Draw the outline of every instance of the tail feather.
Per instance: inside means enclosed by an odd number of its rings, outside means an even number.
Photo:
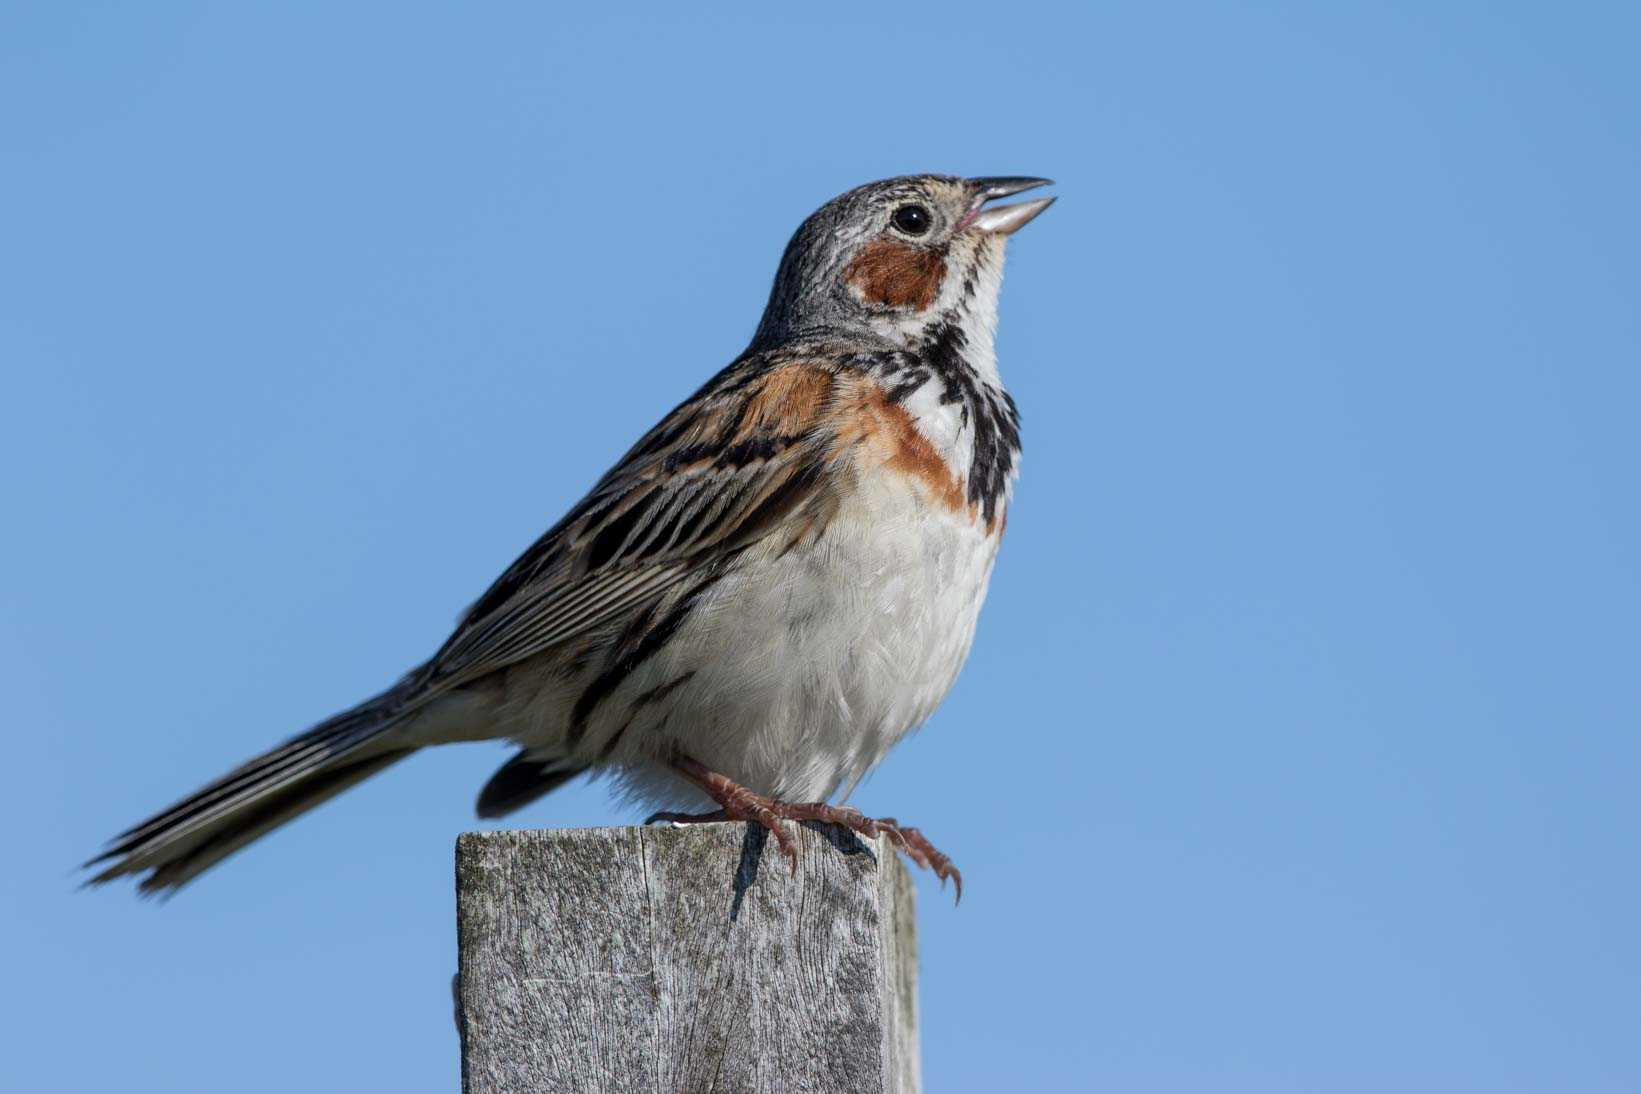
[[[145,893],[172,891],[253,840],[415,751],[415,747],[396,746],[383,737],[400,719],[388,704],[378,699],[344,713],[246,763],[115,838],[105,852],[84,865],[109,864],[87,882],[96,885],[124,875],[148,872],[138,886]]]
[[[120,834],[114,844],[97,862],[123,852],[121,846],[137,844],[151,834],[164,830],[176,832],[179,827],[216,806],[232,806],[232,799],[271,784],[279,775],[304,769],[314,761],[334,758],[348,750],[350,739],[367,740],[385,726],[385,717],[367,707],[361,707],[336,716],[235,768],[194,793]]]
[[[528,748],[507,761],[487,782],[477,799],[476,812],[481,819],[493,819],[509,814],[531,803],[587,770],[586,766],[578,766],[560,757],[541,757]]]

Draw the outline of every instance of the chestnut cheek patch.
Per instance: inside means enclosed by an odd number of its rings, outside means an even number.
[[[851,262],[845,273],[845,279],[866,302],[883,306],[921,311],[931,306],[938,294],[947,269],[944,252],[915,247],[894,239],[880,239],[867,244]]]

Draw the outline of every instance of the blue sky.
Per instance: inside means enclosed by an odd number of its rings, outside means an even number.
[[[245,853],[164,906],[117,888],[78,893],[72,868],[108,835],[270,743],[375,690],[436,645],[463,606],[642,430],[745,344],[785,238],[811,208],[854,183],[907,171],[1053,176],[1062,200],[1012,247],[998,349],[1026,423],[1024,473],[972,660],[946,706],[860,790],[862,808],[917,820],[964,868],[963,906],[922,887],[924,1066],[929,1090],[1633,1090],[1641,1086],[1638,845],[1641,391],[1641,91],[1634,6],[1493,4],[964,6],[550,12],[546,4],[12,5],[0,20],[0,362],[4,362],[0,654],[8,700],[9,895],[0,905],[12,987],[0,1007],[8,1090],[453,1090],[451,849],[501,745],[425,753]],[[533,826],[631,823],[596,786],[575,785],[523,816]]]

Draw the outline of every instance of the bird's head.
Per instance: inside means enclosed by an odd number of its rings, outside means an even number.
[[[903,347],[915,345],[940,321],[993,326],[1005,243],[1009,236],[1051,205],[1053,196],[1000,206],[989,202],[1051,183],[1042,178],[920,175],[894,178],[863,185],[826,203],[803,223],[786,248],[764,316],[752,345],[762,349],[796,338],[828,333],[875,337]]]

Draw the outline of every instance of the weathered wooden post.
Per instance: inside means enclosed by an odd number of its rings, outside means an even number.
[[[887,1092],[913,1094],[919,1089],[914,896],[909,874],[885,839],[865,842],[829,827],[799,830],[800,862],[795,875],[760,828],[738,824],[467,833],[457,841],[459,947],[458,1020],[461,1024],[465,1094],[752,1092]]]

